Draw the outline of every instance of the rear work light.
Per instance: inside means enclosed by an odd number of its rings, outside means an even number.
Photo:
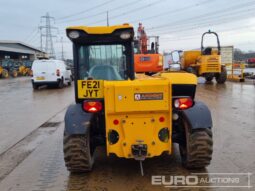
[[[185,97],[187,98],[178,98],[174,100],[174,107],[178,109],[184,110],[189,108],[193,106],[193,100],[189,97]]]
[[[56,71],[56,75],[59,76],[60,76],[60,70],[58,68]]]
[[[83,110],[90,113],[95,113],[101,111],[103,107],[101,102],[99,101],[84,101],[83,104]]]

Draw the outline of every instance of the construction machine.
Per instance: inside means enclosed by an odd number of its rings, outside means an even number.
[[[23,63],[24,62],[19,61],[15,61],[17,62],[15,63],[18,70],[18,75],[21,76],[26,76],[26,68]]]
[[[147,36],[147,35],[141,22],[139,25],[137,32],[137,36],[134,42],[135,44],[135,54],[134,58],[135,66],[135,72],[140,73],[145,73],[150,75],[159,72],[163,71],[163,55],[159,53],[159,36]]]
[[[178,142],[183,166],[190,169],[203,168],[210,164],[212,156],[212,123],[211,114],[207,106],[201,102],[195,100],[195,95],[197,80],[195,75],[184,72],[162,72],[152,76],[141,74],[135,76],[134,59],[134,31],[132,26],[128,24],[113,26],[102,26],[94,27],[80,26],[68,27],[65,32],[73,44],[75,104],[69,106],[65,115],[65,123],[63,143],[65,165],[70,172],[87,172],[92,170],[95,156],[95,151],[98,146],[106,146],[106,156],[113,155],[122,158],[138,160],[143,174],[142,162],[146,159],[166,154],[173,155],[173,144]]]
[[[3,68],[2,63],[2,61],[0,61],[0,77],[3,78],[8,78],[9,76],[9,74],[7,70]]]
[[[32,76],[33,74],[31,67],[32,69],[32,65],[33,61],[29,60],[25,60],[24,59],[23,64],[25,68],[25,75],[28,76]]]
[[[15,78],[18,76],[18,66],[13,60],[9,59],[6,59],[2,60],[2,66],[7,72],[8,70],[8,76],[10,75]]]
[[[227,78],[227,72],[225,66],[221,64],[221,48],[219,38],[217,33],[209,30],[208,32],[203,33],[201,41],[201,50],[197,50],[185,51],[183,53],[181,64],[181,68],[186,71],[205,78],[207,82],[213,81],[214,76],[217,82],[217,83],[221,84],[225,82]],[[207,35],[216,35],[217,45],[216,51],[213,47],[204,47],[204,37]]]

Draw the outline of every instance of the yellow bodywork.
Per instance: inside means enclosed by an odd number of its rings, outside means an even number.
[[[170,85],[168,79],[155,79],[149,80],[143,80],[125,81],[121,82],[105,81],[104,85],[105,101],[106,132],[113,130],[117,131],[119,134],[119,141],[115,144],[110,144],[107,140],[107,154],[114,153],[119,157],[132,158],[131,149],[131,145],[142,144],[146,144],[148,148],[148,152],[147,157],[159,156],[165,151],[171,154],[171,140],[170,138],[165,142],[160,141],[158,137],[159,130],[162,128],[168,128],[169,132],[171,132],[171,98]],[[142,98],[136,98],[137,95],[144,95],[149,94],[152,100],[138,100]],[[160,117],[164,117],[165,121],[160,123],[159,119]],[[121,122],[117,125],[114,125],[114,120],[118,120]],[[108,133],[106,133],[106,139],[108,140]],[[160,97],[161,93],[163,97]]]
[[[78,94],[79,98],[84,99],[104,98],[104,106],[106,129],[107,154],[115,154],[119,157],[130,158],[135,158],[132,154],[131,147],[132,145],[143,144],[147,145],[147,158],[161,155],[164,152],[171,154],[172,152],[172,142],[171,138],[172,126],[172,84],[197,84],[197,78],[194,74],[181,73],[163,73],[159,76],[155,77],[150,77],[140,74],[135,80],[119,81],[85,80],[78,80]],[[108,141],[109,132],[113,131],[118,131],[119,137],[118,143],[112,144]],[[169,138],[164,142],[159,139],[159,131],[163,128],[167,128],[169,133]],[[99,97],[95,97],[94,94],[90,96],[85,96],[85,92],[89,89],[90,91],[97,90]],[[113,123],[116,119],[119,123],[117,124]],[[160,121],[160,118],[164,118],[164,121]],[[96,81],[98,81],[99,86],[96,85]],[[90,85],[88,86],[88,81]]]
[[[218,55],[217,51],[213,50],[211,55],[202,55],[200,50],[194,50],[192,51],[184,51],[181,61],[182,68],[186,69],[188,67],[193,67],[198,69],[198,75],[200,76],[207,73],[221,73],[221,57],[222,56]]]
[[[132,146],[142,145],[146,145],[146,157],[148,158],[161,155],[163,152],[172,153],[172,84],[186,84],[197,85],[197,78],[195,75],[182,72],[179,73],[163,73],[153,77],[142,75],[137,75],[135,80],[112,81],[94,80],[78,80],[77,85],[77,95],[79,100],[87,100],[104,99],[104,106],[103,111],[105,119],[106,145],[107,155],[114,154],[119,157],[130,158],[136,158],[132,152]],[[82,30],[89,34],[109,34],[109,38],[115,30],[122,29],[133,29],[131,25],[122,25],[107,27],[86,27],[82,26],[78,27],[69,27],[68,30]],[[113,132],[117,132],[118,136],[117,135],[118,140],[115,142],[111,141],[109,135]],[[160,139],[159,133],[162,129],[166,130],[164,134],[166,137]]]
[[[69,27],[66,29],[71,30],[80,30],[84,31],[89,34],[110,34],[114,32],[116,30],[121,29],[125,29],[132,28],[130,29],[134,28],[130,25],[128,24],[123,24],[123,25],[107,26],[99,26],[93,27],[81,26],[77,26]]]

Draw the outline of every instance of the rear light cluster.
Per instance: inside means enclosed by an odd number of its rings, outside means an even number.
[[[163,66],[163,56],[160,55],[159,58],[158,66]]]
[[[178,98],[174,100],[174,107],[178,109],[184,110],[189,108],[193,106],[193,101],[190,97],[187,97],[183,98]]]
[[[82,106],[84,111],[91,113],[95,113],[101,111],[103,107],[102,103],[99,101],[84,101]]]
[[[60,70],[58,68],[56,71],[56,75],[59,76],[60,76]]]

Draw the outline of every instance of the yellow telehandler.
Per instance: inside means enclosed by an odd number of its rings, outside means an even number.
[[[128,24],[124,25],[91,27],[84,26],[68,27],[66,31],[68,38],[73,42],[75,98],[76,103],[69,106],[65,116],[65,125],[63,142],[64,146],[64,158],[67,169],[72,172],[87,172],[92,170],[96,147],[105,145],[107,155],[114,155],[118,157],[136,160],[140,162],[141,171],[143,175],[142,161],[166,153],[170,155],[173,154],[173,144],[178,142],[183,166],[190,169],[203,168],[210,164],[213,149],[212,130],[212,121],[210,112],[207,106],[201,102],[194,100],[197,82],[197,76],[184,72],[163,72],[157,76],[135,75],[134,68],[134,31],[132,26]]]

